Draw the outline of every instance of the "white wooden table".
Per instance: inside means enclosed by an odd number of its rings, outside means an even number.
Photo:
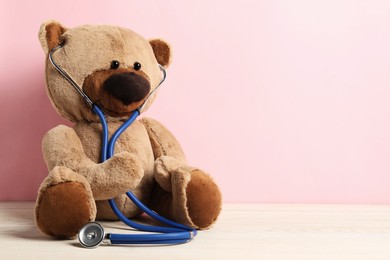
[[[80,247],[77,240],[53,240],[41,234],[35,227],[33,217],[33,202],[0,202],[0,259],[143,259],[281,259],[285,260],[298,259],[370,259],[390,259],[390,206],[340,205],[292,205],[226,204],[217,224],[210,230],[199,232],[198,236],[190,243],[172,246],[101,246],[95,249],[85,249]],[[102,222],[108,231],[125,232],[124,227],[120,222]]]

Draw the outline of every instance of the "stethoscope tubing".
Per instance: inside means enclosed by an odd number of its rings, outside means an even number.
[[[166,244],[170,244],[183,243],[188,241],[192,239],[190,233],[186,232],[176,232],[178,233],[159,234],[141,235],[133,234],[135,235],[129,234],[110,234],[109,237],[111,243],[114,244],[162,244],[162,243]]]
[[[167,227],[143,225],[133,221],[124,216],[122,212],[118,208],[113,198],[108,200],[110,206],[119,219],[127,225],[135,229],[142,231],[164,233],[162,234],[139,234],[135,235],[123,234],[109,234],[109,238],[112,244],[142,244],[146,242],[148,244],[170,244],[183,243],[187,242],[197,235],[196,229],[174,222],[159,215],[147,207],[140,201],[136,197],[132,192],[128,191],[126,194],[132,202],[149,216],[171,227]],[[92,109],[98,116],[102,125],[102,145],[101,158],[102,162],[112,157],[114,152],[115,143],[119,137],[136,119],[140,113],[139,110],[135,110],[132,114],[114,133],[108,142],[108,126],[104,114],[98,106],[94,105]]]

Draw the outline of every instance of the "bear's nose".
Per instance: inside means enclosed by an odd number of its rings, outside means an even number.
[[[122,101],[124,105],[128,105],[134,102],[141,101],[149,93],[150,89],[150,85],[148,81],[144,77],[133,72],[114,74],[104,81],[103,86],[104,90],[106,91],[114,97]]]

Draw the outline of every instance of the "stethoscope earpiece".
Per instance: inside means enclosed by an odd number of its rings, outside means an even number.
[[[93,102],[89,97],[78,85],[74,79],[59,65],[54,61],[53,54],[60,49],[64,47],[64,43],[61,43],[50,51],[48,55],[49,60],[52,65],[72,86],[85,101],[91,108],[95,105],[94,104]],[[166,71],[164,67],[162,65],[158,64],[159,68],[163,75],[162,79],[161,80],[157,86],[150,92],[144,101],[136,110],[138,110],[140,114],[141,113],[146,103],[153,93],[157,91],[157,90],[162,84],[165,81],[166,77]]]

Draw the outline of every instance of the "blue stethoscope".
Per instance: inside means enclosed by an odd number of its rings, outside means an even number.
[[[177,244],[189,242],[197,235],[197,230],[193,228],[174,222],[159,215],[145,206],[142,202],[138,200],[132,192],[129,191],[125,193],[133,203],[149,216],[169,226],[167,227],[143,225],[130,220],[124,216],[115,203],[114,199],[108,200],[110,206],[119,219],[129,226],[140,231],[153,232],[157,234],[119,234],[105,233],[102,225],[96,222],[92,222],[88,223],[82,227],[78,234],[78,238],[82,247],[92,248],[97,246],[102,242],[109,245],[130,244]],[[86,94],[77,84],[73,78],[54,61],[52,54],[64,46],[59,45],[49,52],[49,59],[51,63],[56,69],[77,91],[96,114],[99,118],[102,125],[102,140],[101,163],[113,156],[115,143],[119,137],[135,120],[140,114],[148,98],[153,94],[166,78],[166,73],[164,68],[160,64],[159,67],[163,74],[163,78],[157,86],[148,96],[141,106],[136,109],[132,114],[115,132],[109,140],[108,135],[108,128],[106,119],[102,111]]]

